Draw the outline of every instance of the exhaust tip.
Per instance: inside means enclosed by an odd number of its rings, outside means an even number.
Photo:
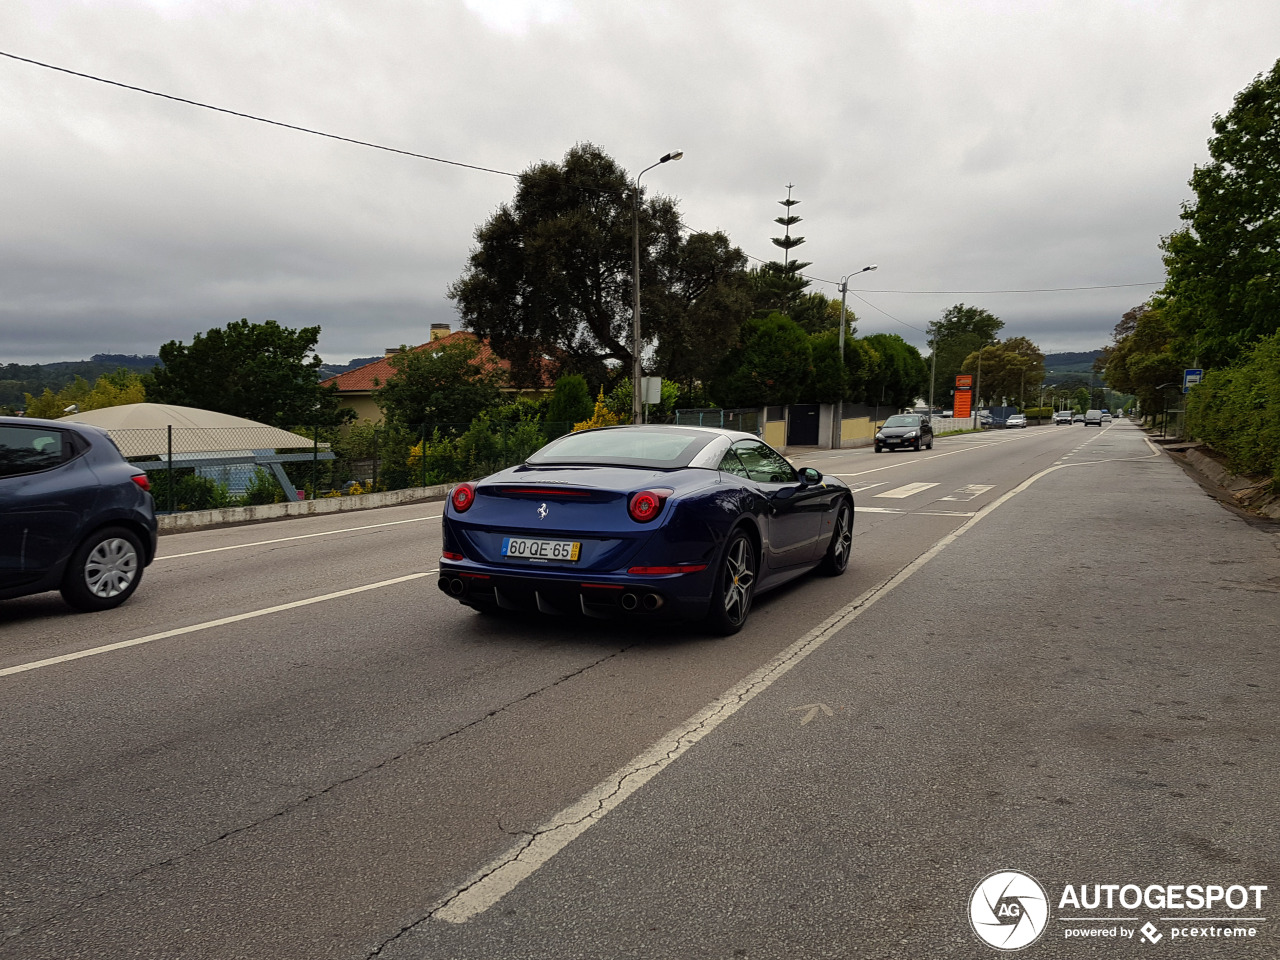
[[[465,590],[465,586],[461,578],[453,578],[449,581],[448,588],[450,593],[455,596],[461,596]]]
[[[638,600],[635,594],[631,593],[624,593],[620,601],[622,609],[629,612],[635,610],[638,604]]]
[[[651,593],[644,596],[643,601],[643,606],[646,611],[654,611],[660,608],[663,603],[662,597],[657,594]]]

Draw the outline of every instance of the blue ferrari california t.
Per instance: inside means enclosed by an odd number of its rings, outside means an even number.
[[[443,548],[438,585],[445,593],[484,613],[508,610],[602,617],[622,616],[703,619],[714,633],[731,634],[743,627],[756,595],[818,567],[832,576],[844,573],[850,558],[855,503],[847,485],[812,468],[796,469],[774,449],[752,434],[710,428],[649,425],[604,428],[571,433],[544,446],[520,465],[451,489],[443,517]]]

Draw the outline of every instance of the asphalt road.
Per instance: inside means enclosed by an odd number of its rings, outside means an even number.
[[[843,477],[858,491],[854,564],[842,579],[806,578],[760,600],[743,634],[711,640],[692,628],[481,618],[437,592],[438,503],[165,537],[137,596],[113,613],[74,616],[54,594],[0,604],[0,701],[7,739],[0,761],[0,957],[401,958],[997,956],[969,926],[971,893],[993,871],[1022,870],[1043,885],[1051,910],[1027,956],[1280,956],[1271,900],[1279,885],[1276,652],[1280,605],[1280,535],[1223,510],[1127,422],[1103,428],[1047,427],[944,439],[926,453],[823,452],[797,460]],[[1268,886],[1247,909],[1059,909],[1063,890],[1092,884]],[[1243,918],[1252,938],[1182,937],[1177,930],[1220,928]]]

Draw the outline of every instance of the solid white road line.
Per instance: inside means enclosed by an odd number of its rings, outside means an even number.
[[[440,519],[441,515],[432,515],[423,517],[365,525],[351,528],[317,532],[267,540],[256,541],[169,555],[159,555],[155,559],[159,561],[176,559],[220,552],[308,539],[345,533],[362,531],[435,519]]]
[[[205,622],[42,660],[0,669],[0,677],[12,675],[102,654],[251,619],[415,580],[436,574],[438,569],[404,576],[288,603]]]

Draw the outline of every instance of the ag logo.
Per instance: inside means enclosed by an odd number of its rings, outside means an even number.
[[[975,887],[969,902],[969,920],[975,935],[986,944],[1002,951],[1017,951],[1037,941],[1045,931],[1049,916],[1048,900],[1044,890],[1037,881],[1028,875],[1017,871],[1005,870],[990,874]]]

